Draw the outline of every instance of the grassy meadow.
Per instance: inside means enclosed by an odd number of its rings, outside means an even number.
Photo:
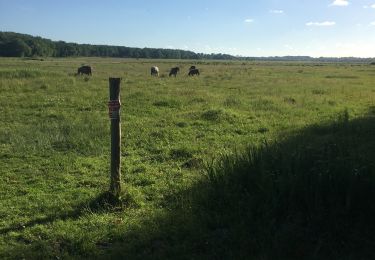
[[[140,259],[374,259],[375,237],[375,207],[372,200],[375,195],[375,137],[375,66],[364,64],[295,63],[267,62],[159,60],[92,58],[47,59],[43,60],[0,58],[0,258],[29,259],[111,258]],[[108,77],[121,77],[122,171],[123,196],[121,205],[112,206],[106,203],[103,195],[109,186],[110,123],[107,104],[109,98]],[[93,66],[93,77],[74,75],[81,64]],[[201,71],[200,77],[187,77],[187,71],[192,64]],[[159,66],[161,76],[157,78],[149,76],[152,65]],[[169,69],[177,65],[181,69],[176,78],[168,77]]]

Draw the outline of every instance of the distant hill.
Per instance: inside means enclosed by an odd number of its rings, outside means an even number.
[[[274,61],[308,61],[331,62],[374,62],[375,59],[367,58],[357,58],[353,57],[341,58],[328,58],[324,57],[318,58],[314,58],[307,56],[294,56],[272,57],[242,57],[219,53],[220,54],[211,54],[197,53],[190,51],[174,49],[148,48],[138,48],[121,46],[99,45],[69,43],[62,41],[53,41],[49,39],[23,34],[12,32],[0,32],[0,56],[5,57],[73,57],[77,56],[88,57],[111,57],[132,58],[165,59],[200,59],[223,60]]]

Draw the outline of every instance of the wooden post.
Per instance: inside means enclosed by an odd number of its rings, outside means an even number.
[[[109,108],[109,116],[111,120],[111,164],[110,187],[110,192],[116,199],[120,199],[121,185],[121,170],[120,166],[121,160],[121,135],[120,112],[120,105],[121,107],[120,98],[120,86],[121,78],[109,78],[109,83],[110,99],[108,104]]]

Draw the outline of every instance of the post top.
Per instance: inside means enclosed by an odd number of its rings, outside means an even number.
[[[114,77],[109,77],[109,81],[112,82],[112,81],[119,82],[123,79],[122,78]]]

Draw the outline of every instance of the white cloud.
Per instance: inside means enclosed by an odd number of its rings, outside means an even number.
[[[282,10],[271,10],[268,12],[275,14],[282,14],[285,12]]]
[[[349,1],[347,0],[336,0],[330,5],[333,6],[347,6],[349,5]]]
[[[374,41],[372,40],[361,41],[359,40],[360,41],[338,42],[335,44],[330,44],[328,49],[322,53],[320,54],[323,56],[329,56],[346,57],[350,56],[365,57],[375,57],[375,51],[373,47],[374,45]]]
[[[336,23],[332,21],[326,21],[322,22],[310,22],[306,23],[306,26],[318,26],[323,27],[330,26],[334,26]]]
[[[370,5],[364,5],[363,8],[366,9],[371,8],[375,9],[375,4],[371,4],[373,5],[368,6]]]
[[[249,18],[247,19],[245,19],[244,22],[246,23],[250,23],[254,22],[254,20]]]
[[[284,44],[284,46],[282,46],[286,49],[290,50],[294,50],[294,47],[292,45],[288,44]]]
[[[375,9],[375,4],[371,5],[372,6],[370,7]]]
[[[372,23],[371,21],[370,26],[375,26],[375,21],[373,22]]]
[[[204,44],[197,44],[200,46],[195,46],[198,48],[193,48],[192,50],[196,52],[211,53],[224,53],[228,54],[237,55],[239,51],[236,47],[215,46],[213,46],[208,44],[202,45]]]
[[[353,43],[341,42],[337,42],[335,45],[336,48],[345,49],[354,48],[355,46],[355,44]]]

